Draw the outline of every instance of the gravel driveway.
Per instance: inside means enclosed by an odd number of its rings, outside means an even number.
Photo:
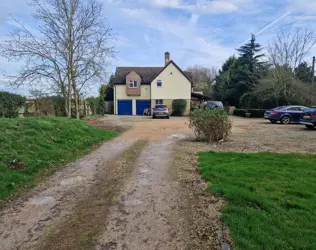
[[[316,152],[314,144],[316,137],[316,131],[310,131],[299,125],[288,125],[272,124],[261,119],[232,118],[233,130],[229,141],[217,144],[208,144],[192,141],[194,135],[187,127],[187,118],[173,118],[169,120],[154,120],[143,117],[124,117],[111,116],[90,122],[97,126],[122,131],[129,129],[118,137],[109,142],[104,143],[100,148],[70,164],[30,191],[15,200],[0,211],[0,249],[6,250],[13,249],[187,249],[229,248],[230,242],[227,231],[219,221],[220,211],[224,202],[208,195],[196,169],[196,152],[213,150],[220,151],[244,151],[253,152],[262,151],[285,152]]]

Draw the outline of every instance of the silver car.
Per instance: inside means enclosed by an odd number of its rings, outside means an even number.
[[[158,117],[163,117],[169,119],[170,115],[169,111],[168,106],[164,105],[156,105],[153,109],[152,114],[152,118],[154,119]]]

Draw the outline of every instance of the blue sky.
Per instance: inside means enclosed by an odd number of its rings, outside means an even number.
[[[115,66],[162,66],[164,62],[164,52],[169,51],[173,60],[183,69],[192,65],[201,65],[207,67],[219,67],[227,58],[235,53],[235,49],[247,40],[251,33],[256,34],[258,42],[264,45],[271,39],[280,28],[288,29],[307,26],[316,30],[316,0],[176,0],[101,0],[104,4],[104,13],[117,36],[116,49],[119,52],[116,59],[112,61],[108,68],[110,73],[115,71]],[[31,28],[37,27],[30,18],[31,8],[27,6],[24,0],[0,1],[0,41],[5,39],[7,34],[14,26],[10,14],[16,17]],[[22,64],[10,62],[0,56],[0,70],[12,72]],[[8,90],[28,95],[28,88],[24,87],[18,90],[14,90],[6,86],[0,78],[0,90]],[[91,91],[96,94],[97,86],[101,84],[96,82]],[[315,47],[310,57],[316,54]]]

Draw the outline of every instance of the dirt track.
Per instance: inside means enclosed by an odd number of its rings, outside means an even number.
[[[97,126],[119,130],[130,129],[117,138],[104,144],[98,149],[63,168],[46,181],[13,202],[0,211],[0,250],[19,249],[204,249],[229,248],[230,241],[226,230],[222,226],[219,220],[220,212],[224,202],[207,194],[205,190],[206,184],[201,181],[196,167],[196,152],[212,150],[221,151],[239,151],[316,152],[314,142],[316,138],[316,131],[306,131],[303,126],[271,124],[262,120],[233,118],[233,134],[228,142],[217,144],[209,144],[192,142],[193,134],[187,127],[186,117],[167,120],[153,120],[145,118],[113,116],[90,122]]]

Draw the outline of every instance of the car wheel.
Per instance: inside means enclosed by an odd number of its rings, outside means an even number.
[[[167,120],[168,119],[171,117],[167,116]]]
[[[270,120],[270,121],[272,124],[276,124],[278,122],[275,120]]]
[[[312,125],[305,125],[307,129],[312,130],[316,127]]]
[[[289,124],[291,122],[291,118],[288,116],[286,115],[281,118],[281,123],[284,124]]]
[[[152,115],[152,119],[155,119],[157,117],[153,116]]]

